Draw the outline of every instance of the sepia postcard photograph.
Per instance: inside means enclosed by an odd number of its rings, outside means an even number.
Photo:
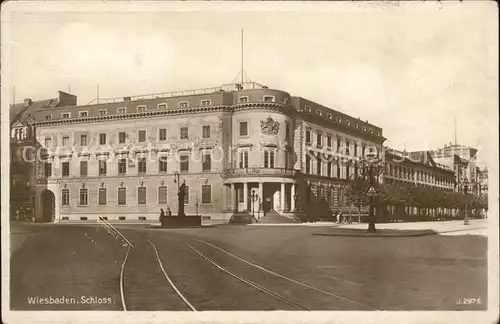
[[[7,1],[1,7],[1,175],[2,323],[493,323],[499,320],[498,224],[498,5],[489,1]]]

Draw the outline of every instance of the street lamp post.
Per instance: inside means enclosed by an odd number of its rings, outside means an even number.
[[[258,194],[254,191],[256,190],[252,190],[250,198],[251,198],[252,204],[252,215],[255,220],[254,207],[255,203],[259,198]]]
[[[178,191],[178,211],[177,216],[185,216],[184,211],[184,206],[185,186],[185,182],[184,180],[182,184],[180,184],[180,174],[176,171],[173,172],[174,176],[174,183],[177,183]]]
[[[196,216],[198,216],[199,211],[199,207],[198,194],[196,194],[196,200],[195,204],[196,210]]]
[[[384,161],[377,156],[373,151],[369,151],[366,156],[359,160],[358,163],[359,168],[357,168],[361,174],[359,175],[368,181],[369,187],[365,195],[369,197],[369,224],[367,232],[372,233],[376,232],[375,223],[375,198],[379,193],[375,188],[377,185],[377,180],[378,176],[382,173],[385,167]]]
[[[468,203],[467,199],[469,184],[469,182],[467,178],[465,178],[463,184],[463,188],[465,197],[465,201],[464,220],[464,225],[469,225],[468,214]]]

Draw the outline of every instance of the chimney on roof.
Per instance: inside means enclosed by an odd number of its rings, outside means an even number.
[[[30,98],[26,98],[25,100],[24,98],[24,107],[29,107],[31,105],[32,101]]]

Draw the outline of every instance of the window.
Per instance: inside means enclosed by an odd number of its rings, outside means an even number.
[[[320,147],[322,146],[322,133],[318,132],[316,136],[317,138],[316,137],[317,146]]]
[[[145,112],[147,111],[147,107],[144,105],[140,105],[142,106],[137,106],[137,111],[140,112]]]
[[[158,204],[167,204],[168,202],[168,195],[167,187],[165,186],[162,186],[158,187]]]
[[[67,119],[71,118],[71,114],[69,113],[61,113],[61,119]]]
[[[103,176],[107,174],[107,161],[105,160],[99,160],[99,176]]]
[[[350,167],[347,163],[346,168],[346,179],[349,179],[350,175]]]
[[[337,166],[336,164],[337,168],[337,178],[340,178],[341,177],[341,173],[340,164],[338,160],[337,161]]]
[[[84,188],[82,188],[80,189],[79,200],[79,204],[80,206],[84,206],[88,205],[88,189]]]
[[[210,138],[210,127],[208,124],[207,126],[203,126],[202,131],[202,137],[205,138]]]
[[[206,100],[201,100],[201,106],[209,106],[211,104],[211,100],[205,99]]]
[[[316,113],[321,116],[323,115],[323,112],[319,109],[318,110],[317,108]]]
[[[317,175],[322,175],[322,162],[320,157],[319,155],[316,159],[316,171]]]
[[[62,189],[62,205],[65,206],[69,206],[69,189]]]
[[[159,159],[159,172],[167,172],[167,161],[166,157],[160,156]]]
[[[211,171],[211,157],[210,153],[204,153],[202,156],[202,171]]]
[[[80,111],[79,113],[79,117],[88,117],[88,111]]]
[[[118,163],[118,174],[120,175],[124,175],[126,174],[127,166],[127,160],[125,159],[120,159]]]
[[[328,135],[327,138],[327,147],[331,148],[332,144],[332,136]]]
[[[141,130],[139,131],[138,132],[138,142],[145,142],[146,140],[146,132],[145,130]]]
[[[165,141],[167,138],[167,131],[164,127],[163,129],[159,129],[159,140],[161,141]]]
[[[180,102],[179,105],[180,108],[188,108],[188,102],[184,101],[185,102]]]
[[[48,178],[52,176],[52,164],[49,162],[45,162],[44,165],[44,175],[47,179]]]
[[[88,162],[86,161],[80,161],[80,176],[87,176],[88,170]]]
[[[187,186],[185,186],[184,204],[187,205],[189,204],[189,187]]]
[[[50,114],[45,116],[45,120],[52,120],[52,115]]]
[[[202,199],[201,203],[206,204],[212,203],[211,202],[211,185],[202,185]]]
[[[101,205],[106,205],[107,203],[107,188],[99,188],[98,191],[98,204]]]
[[[289,102],[289,98],[284,98],[284,104],[288,104]]]
[[[326,115],[328,119],[333,119],[333,117],[331,113],[327,113]]]
[[[311,107],[307,105],[306,104],[305,109],[307,112],[311,112]]]
[[[365,155],[365,152],[366,146],[364,145],[362,145],[362,157],[366,156]]]
[[[274,163],[275,153],[274,151],[266,150],[268,151],[264,151],[264,167],[267,168],[274,168]]]
[[[239,103],[247,103],[249,100],[248,96],[241,96],[243,97],[239,97]]]
[[[138,163],[138,172],[139,174],[143,174],[146,173],[146,158],[139,158]]]
[[[167,104],[165,103],[160,103],[162,104],[158,104],[157,106],[159,110],[166,110],[167,108]]]
[[[308,153],[307,155],[306,153],[306,174],[309,174],[311,170],[311,158]]]
[[[243,189],[238,189],[238,203],[244,203],[244,193]]]
[[[120,132],[118,133],[119,137],[118,135],[119,139],[119,144],[122,144],[126,142],[126,133],[124,132]]]
[[[50,148],[51,146],[51,138],[45,138],[45,146],[46,148]]]
[[[99,133],[99,144],[101,145],[105,145],[106,143],[106,135],[105,133],[101,133],[100,135]]]
[[[273,102],[275,101],[275,97],[273,96],[264,96],[263,99],[265,102]]]
[[[107,110],[105,109],[101,109],[100,111],[99,109],[99,114],[100,116],[104,116],[107,115]]]
[[[87,136],[86,134],[82,134],[80,137],[80,145],[83,146],[87,146]]]
[[[64,147],[68,147],[69,145],[69,136],[63,136],[62,139],[62,146]]]
[[[188,127],[181,127],[180,130],[180,138],[183,139],[188,139]]]
[[[332,162],[328,162],[327,165],[327,176],[330,177],[333,175],[331,173],[332,169]]]
[[[125,114],[127,112],[127,108],[125,107],[121,107],[117,109],[117,113],[120,114]]]
[[[248,151],[244,150],[246,151],[240,151],[239,154],[239,168],[248,168]]]
[[[339,138],[337,138],[337,153],[339,153],[341,148],[341,139]]]
[[[285,123],[285,139],[288,140],[290,139],[290,123],[291,122],[287,121]]]
[[[184,154],[180,156],[180,172],[189,172],[189,156],[186,154]]]
[[[62,176],[69,176],[69,162],[63,162],[62,165]]]
[[[346,155],[350,155],[350,142],[348,141],[346,141]]]
[[[240,122],[239,125],[239,132],[240,136],[247,136],[248,134],[248,123],[246,122]]]
[[[118,188],[118,205],[126,205],[126,188]]]
[[[311,142],[311,132],[310,130],[306,130],[306,143],[310,144]]]
[[[139,187],[138,190],[138,204],[141,205],[145,205],[146,203],[146,187]]]

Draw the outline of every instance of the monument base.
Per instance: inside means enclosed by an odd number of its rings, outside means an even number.
[[[161,221],[161,227],[197,227],[201,226],[202,222],[202,216],[200,215],[191,215],[181,216],[171,215],[173,216],[168,216],[164,217]]]

